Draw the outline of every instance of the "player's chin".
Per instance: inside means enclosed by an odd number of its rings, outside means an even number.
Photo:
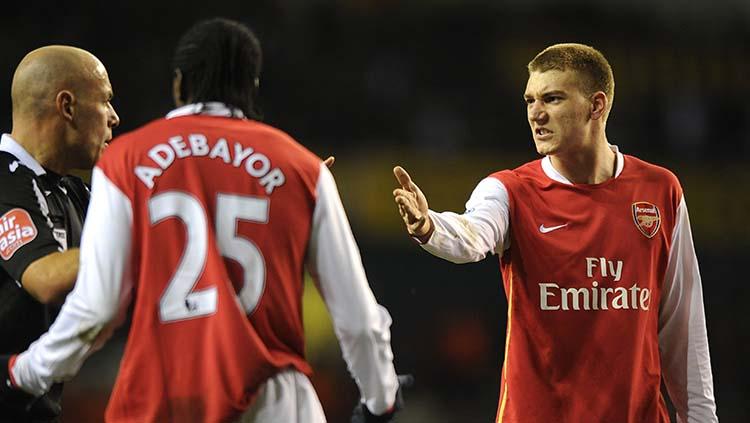
[[[535,146],[537,151],[539,155],[545,156],[553,154],[556,150],[555,146],[551,143],[546,141],[539,141],[535,139]]]

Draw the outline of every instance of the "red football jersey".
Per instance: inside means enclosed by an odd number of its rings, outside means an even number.
[[[116,140],[97,165],[132,204],[132,271],[134,306],[131,326],[121,368],[106,412],[106,421],[132,421],[134,415],[152,421],[176,421],[185,422],[226,421],[247,409],[261,383],[281,369],[292,367],[308,375],[311,370],[305,359],[301,303],[306,248],[310,235],[320,160],[281,131],[255,121],[200,115],[191,115],[157,120]]]
[[[502,171],[492,175],[504,184],[509,194],[511,243],[500,260],[508,303],[508,316],[505,353],[497,422],[615,422],[619,423],[670,422],[660,389],[661,377],[658,337],[658,322],[662,283],[665,277],[676,213],[682,194],[677,178],[669,171],[625,155],[624,166],[621,175],[598,185],[564,184],[553,180],[544,174],[540,161],[534,161],[511,171]]]

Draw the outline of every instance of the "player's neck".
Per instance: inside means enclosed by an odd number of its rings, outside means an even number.
[[[10,136],[19,144],[44,168],[51,170],[57,174],[64,175],[68,173],[70,169],[65,164],[65,154],[59,151],[59,141],[61,137],[54,128],[44,124],[30,125],[14,125]]]
[[[597,142],[593,148],[583,149],[549,156],[553,166],[563,177],[575,184],[598,184],[604,182],[615,176],[616,162],[616,154],[610,147],[605,138]]]

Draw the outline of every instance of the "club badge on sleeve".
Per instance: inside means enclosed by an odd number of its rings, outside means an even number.
[[[632,203],[632,215],[636,226],[642,234],[648,238],[654,237],[660,228],[661,218],[659,209],[654,204],[643,201]]]
[[[4,260],[8,260],[23,246],[34,240],[37,236],[38,232],[28,212],[20,208],[14,208],[9,211],[0,217],[0,256]]]

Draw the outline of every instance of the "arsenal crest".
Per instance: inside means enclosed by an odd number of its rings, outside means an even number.
[[[660,227],[661,219],[659,209],[652,203],[640,201],[642,202],[636,202],[632,204],[632,213],[635,225],[644,236],[651,238],[655,235]]]

